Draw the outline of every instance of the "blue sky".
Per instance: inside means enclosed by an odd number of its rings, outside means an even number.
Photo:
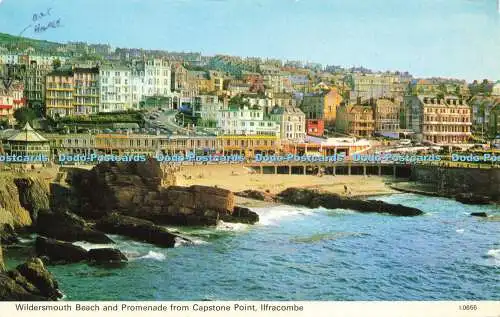
[[[500,14],[494,0],[262,0],[0,0],[0,32],[17,34],[31,22],[33,13],[51,8],[51,18],[60,18],[63,27],[36,34],[31,29],[25,32],[25,36],[54,41],[85,41],[93,43],[108,43],[116,47],[137,47],[178,51],[196,51],[208,55],[220,53],[243,56],[255,56],[302,60],[346,66],[363,66],[378,70],[406,70],[417,76],[436,76],[461,78],[469,80],[486,78],[500,80]]]

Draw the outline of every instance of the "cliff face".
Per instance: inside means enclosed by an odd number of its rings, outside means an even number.
[[[14,181],[18,189],[19,195],[19,200],[22,207],[29,211],[32,221],[36,223],[38,217],[38,213],[42,210],[46,210],[50,208],[49,195],[49,186],[45,183],[39,179],[34,177],[30,177],[26,178],[16,178]]]
[[[17,228],[24,227],[32,225],[32,220],[29,211],[23,207],[20,201],[20,196],[18,188],[14,182],[14,178],[4,175],[0,175],[0,225],[7,224]]]
[[[115,212],[125,215],[151,220],[156,223],[182,225],[214,225],[221,216],[234,213],[234,197],[232,192],[222,189],[203,186],[194,186],[188,187],[172,186],[175,180],[172,176],[166,175],[156,160],[152,159],[145,162],[131,163],[124,163],[108,162],[99,164],[90,171],[74,174],[70,182],[77,191],[76,195],[81,199],[78,213],[84,217],[97,219]]]
[[[3,255],[2,246],[0,242],[0,272],[3,272],[5,269],[5,265],[3,259]]]

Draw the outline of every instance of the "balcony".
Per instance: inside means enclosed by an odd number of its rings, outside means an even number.
[[[424,132],[422,133],[425,137],[425,135],[429,135],[434,136],[434,135],[451,136],[463,136],[467,135],[469,136],[473,134],[470,132]]]

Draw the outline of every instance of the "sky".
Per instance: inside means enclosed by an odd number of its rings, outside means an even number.
[[[469,80],[486,78],[493,80],[500,79],[500,12],[496,0],[205,0],[0,0],[0,32],[17,35],[32,22],[33,13],[50,11],[50,16],[43,17],[39,22],[47,23],[60,18],[61,27],[36,34],[32,27],[23,32],[24,36],[60,42],[81,41],[92,43],[107,43],[115,47],[121,47],[200,52],[205,55],[222,54],[265,57],[316,62],[347,67],[362,66],[381,71],[391,70],[408,71],[416,77],[451,77]]]

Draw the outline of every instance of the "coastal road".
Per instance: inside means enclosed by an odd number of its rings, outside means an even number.
[[[146,126],[152,128],[164,129],[170,132],[170,133],[184,135],[188,134],[190,132],[185,128],[180,126],[175,123],[175,116],[178,112],[174,110],[168,110],[163,112],[157,110],[153,110],[145,113],[144,118],[146,122]],[[153,119],[152,116],[157,117]]]

